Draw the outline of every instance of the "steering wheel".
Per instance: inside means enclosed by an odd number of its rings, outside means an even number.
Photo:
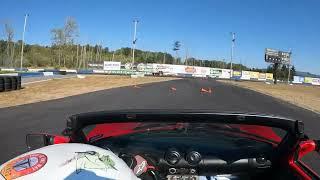
[[[148,156],[138,154],[134,155],[131,155],[123,153],[118,155],[120,156],[119,157],[125,161],[129,168],[130,167],[132,169],[135,175],[143,180],[159,180],[161,179],[157,170],[155,166],[155,162],[153,159]]]

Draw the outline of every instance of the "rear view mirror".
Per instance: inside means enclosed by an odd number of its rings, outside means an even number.
[[[53,136],[46,134],[27,134],[26,137],[26,143],[28,150],[32,150],[40,148],[48,145],[53,144]]]

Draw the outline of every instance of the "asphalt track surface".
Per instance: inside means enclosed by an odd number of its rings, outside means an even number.
[[[182,79],[171,81],[141,85],[140,88],[126,87],[100,91],[54,100],[0,109],[0,164],[26,151],[25,140],[25,135],[29,133],[44,132],[49,133],[60,134],[65,127],[67,117],[73,114],[85,112],[108,110],[131,109],[210,109],[221,112],[243,112],[268,114],[275,115],[302,120],[305,124],[305,132],[312,138],[320,139],[320,115],[273,98],[253,91],[221,83],[214,80],[190,79]],[[200,94],[200,88],[210,88],[213,90],[212,94]],[[171,90],[171,87],[176,88],[176,91]]]

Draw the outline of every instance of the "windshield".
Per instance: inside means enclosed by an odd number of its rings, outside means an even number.
[[[136,146],[141,142],[149,142],[156,146],[165,146],[166,148],[170,148],[170,146],[181,146],[188,147],[192,146],[197,147],[205,147],[225,156],[226,157],[233,153],[251,156],[261,153],[271,153],[272,149],[276,147],[282,140],[286,133],[285,131],[278,128],[274,128],[265,126],[236,124],[201,123],[184,123],[180,122],[174,123],[169,123],[153,122],[149,123],[133,122],[126,123],[108,123],[91,125],[84,127],[82,131],[89,142],[93,144],[98,144],[104,147],[113,148],[112,142],[124,142],[122,148],[129,148],[125,146],[135,144]]]

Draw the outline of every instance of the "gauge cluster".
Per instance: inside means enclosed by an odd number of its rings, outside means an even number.
[[[171,148],[165,153],[164,158],[164,165],[162,165],[164,169],[167,169],[167,173],[170,178],[171,179],[175,177],[177,176],[175,175],[189,175],[187,179],[193,179],[193,176],[197,174],[197,168],[196,166],[200,163],[201,159],[201,155],[199,152],[195,151],[189,151],[181,153],[177,149],[173,148]],[[165,166],[167,162],[168,166]]]

